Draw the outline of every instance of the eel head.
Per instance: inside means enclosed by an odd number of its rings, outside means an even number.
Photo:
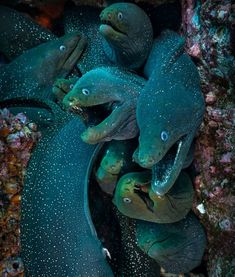
[[[121,177],[117,184],[113,200],[113,203],[116,205],[120,212],[129,217],[134,218],[143,219],[151,221],[155,221],[156,217],[153,211],[154,203],[150,198],[148,194],[149,187],[151,178],[151,172],[148,171],[144,172],[135,172],[126,174]]]
[[[170,130],[164,129],[159,130],[157,137],[156,134],[158,127],[154,128],[155,135],[153,136],[149,133],[147,137],[143,134],[140,134],[139,141],[139,146],[134,153],[133,157],[136,162],[140,165],[145,168],[152,168],[152,180],[151,187],[154,192],[158,195],[163,195],[168,192],[175,182],[178,176],[184,165],[184,162],[186,158],[196,130],[189,131],[185,130],[180,130],[183,132],[178,132],[172,133]]]
[[[56,78],[60,78],[65,77],[70,73],[78,60],[82,54],[86,46],[86,42],[85,38],[77,34],[68,34],[62,37],[46,43],[40,45],[36,48],[32,49],[35,53],[31,56],[39,60],[34,62],[34,66],[37,74],[37,79],[42,83],[48,83],[48,81],[54,82]]]
[[[104,117],[99,124],[91,127],[88,127],[86,131],[82,133],[81,138],[86,142],[90,144],[95,144],[102,141],[109,141],[114,138],[118,140],[125,138],[131,138],[135,137],[138,131],[135,116],[135,111],[136,103],[131,105],[129,100],[126,99],[123,91],[123,87],[117,79],[111,76],[102,68],[98,68],[88,72],[80,78],[71,91],[67,94],[63,100],[63,104],[65,109],[74,111],[80,109],[86,108],[101,114]],[[128,128],[129,132],[126,131]]]
[[[139,68],[145,61],[152,46],[153,36],[152,26],[150,20],[145,12],[135,4],[127,3],[115,3],[104,9],[100,15],[101,23],[100,28],[100,32],[104,39],[104,51],[111,61],[132,69]]]

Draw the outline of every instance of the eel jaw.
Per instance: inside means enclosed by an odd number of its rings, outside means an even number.
[[[101,121],[99,122],[95,125],[94,124],[90,127],[87,128],[81,135],[82,140],[85,142],[90,144],[94,144],[98,143],[102,141],[110,141],[115,134],[117,129],[119,126],[118,124],[115,128],[115,124],[116,125],[112,118],[113,113],[118,111],[122,106],[118,101],[112,101],[98,105],[90,107],[91,108],[96,108],[100,109],[101,108],[103,115]]]
[[[192,133],[182,136],[171,148],[166,154],[163,159],[154,165],[152,169],[152,176],[151,189],[158,195],[164,195],[168,192],[175,182],[182,168],[187,155],[189,149],[193,139],[193,131]]]
[[[111,20],[105,19],[101,19],[101,22],[100,29],[99,29],[102,35],[107,36],[109,36],[109,34],[116,37],[117,36],[127,36],[127,34],[123,31],[118,28]]]
[[[136,193],[138,197],[143,201],[146,206],[147,209],[152,213],[154,213],[153,209],[154,205],[154,203],[149,196],[149,194],[148,193],[143,191],[140,187],[136,186],[135,185],[134,191],[135,195]]]
[[[73,49],[71,49],[71,50],[61,66],[60,73],[60,77],[67,77],[72,70],[83,53],[86,47],[87,43],[86,39],[83,37],[79,38]]]

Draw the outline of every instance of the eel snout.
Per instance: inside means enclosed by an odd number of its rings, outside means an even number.
[[[154,192],[158,195],[165,195],[170,189],[174,184],[179,174],[182,169],[193,139],[193,134],[189,134],[183,136],[171,147],[163,158],[152,167],[152,178],[151,187]]]
[[[63,57],[61,59],[61,70],[60,77],[66,77],[70,72],[75,65],[82,54],[87,45],[87,41],[86,41],[85,37],[82,36],[78,34],[77,34],[70,37],[59,47]],[[64,56],[63,54],[64,51]]]
[[[152,169],[152,180],[151,187],[154,192],[159,195],[163,195],[168,192],[173,185],[175,181],[183,166],[193,138],[193,135],[189,134],[180,137],[172,146],[167,149],[155,150],[154,145],[149,148],[147,152],[146,145],[141,148],[141,144],[137,149],[133,155],[134,161],[138,163],[141,167],[146,168]]]

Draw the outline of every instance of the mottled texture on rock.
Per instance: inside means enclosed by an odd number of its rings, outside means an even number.
[[[38,133],[36,124],[30,121],[22,112],[14,115],[7,109],[1,109],[0,112],[0,189],[0,276],[23,276],[23,264],[19,254],[20,247],[19,240],[19,230],[21,193],[27,165],[30,158],[32,150],[40,137],[40,133]],[[1,104],[1,108],[5,107],[5,104]]]
[[[195,178],[195,187],[197,196],[194,206],[194,210],[200,218],[206,229],[208,238],[208,270],[209,276],[233,276],[235,273],[235,264],[234,260],[235,244],[235,189],[234,185],[235,179],[235,168],[234,139],[235,135],[234,126],[234,121],[235,113],[234,106],[235,84],[235,58],[233,52],[234,42],[234,34],[233,29],[235,18],[235,8],[229,0],[223,1],[204,1],[201,5],[201,1],[192,0],[190,1],[182,1],[183,6],[183,30],[186,37],[186,49],[189,54],[194,57],[199,69],[203,91],[206,103],[206,114],[197,139],[196,148],[195,164],[199,175]]]

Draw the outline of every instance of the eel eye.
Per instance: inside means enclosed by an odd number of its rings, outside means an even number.
[[[60,51],[63,51],[67,48],[63,45],[62,45],[59,47]]]
[[[122,20],[123,19],[123,15],[120,11],[117,16],[119,20]]]
[[[84,88],[83,87],[82,92],[84,95],[89,95],[90,91],[88,89]]]
[[[69,88],[72,90],[74,86],[73,84],[70,84]]]
[[[168,140],[169,136],[167,132],[166,131],[162,131],[161,134],[161,140],[165,142],[166,141]]]
[[[132,202],[130,198],[125,197],[124,199],[123,197],[123,202],[128,204]]]

